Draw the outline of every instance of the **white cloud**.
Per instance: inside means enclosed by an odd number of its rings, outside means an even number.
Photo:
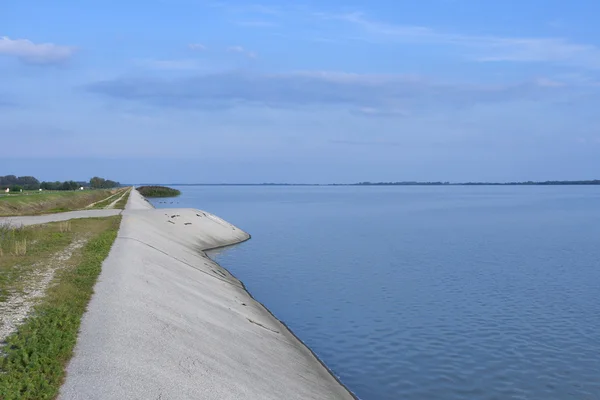
[[[134,60],[135,64],[145,68],[153,69],[158,70],[174,70],[172,71],[181,70],[197,70],[200,66],[196,60],[190,59],[161,60],[157,59],[142,59],[140,60]]]
[[[239,26],[247,27],[252,28],[272,28],[280,26],[279,25],[279,24],[274,22],[261,20],[244,20],[240,21],[235,21],[234,23]]]
[[[53,44],[51,43],[42,43],[38,44],[26,39],[11,39],[7,37],[0,37],[0,55],[4,55],[16,57],[23,62],[34,64],[53,64],[63,62],[69,59],[75,53],[76,49],[72,47]]]
[[[226,12],[234,14],[249,14],[264,15],[273,16],[282,14],[282,10],[279,8],[271,6],[259,4],[247,4],[243,5],[239,4],[234,4],[223,2],[215,2],[207,4],[208,6],[220,9]]]
[[[249,58],[255,58],[257,57],[256,53],[247,50],[241,46],[231,46],[227,48],[228,53],[229,52],[236,53],[244,55]]]
[[[539,86],[546,87],[562,87],[566,86],[566,83],[551,79],[545,78],[539,78],[535,81]]]
[[[189,44],[188,47],[190,50],[199,51],[201,51],[206,50],[206,46],[202,44],[198,43],[191,43],[193,44]]]
[[[259,14],[276,15],[281,14],[281,10],[275,7],[258,4],[254,4],[247,7],[247,11],[254,12]]]
[[[535,38],[505,37],[459,34],[438,31],[427,27],[393,24],[370,20],[360,13],[350,13],[338,15],[315,14],[321,18],[346,22],[360,28],[375,37],[385,40],[391,40],[396,42],[433,45],[459,46],[471,50],[472,56],[476,61],[487,62],[507,61],[516,62],[553,62],[600,70],[600,48],[592,45],[574,43],[562,38]]]
[[[369,116],[406,115],[423,110],[461,108],[481,104],[521,101],[536,101],[563,96],[571,90],[547,79],[500,85],[486,85],[442,83],[412,76],[394,75],[358,74],[339,72],[304,72],[261,74],[234,71],[223,73],[201,74],[173,80],[124,78],[96,83],[88,86],[88,90],[113,97],[163,106],[217,108],[235,107],[241,104],[255,104],[279,108],[311,106],[338,106],[356,113]]]

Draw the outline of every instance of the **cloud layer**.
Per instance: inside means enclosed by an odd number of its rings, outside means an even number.
[[[546,98],[550,94],[566,89],[557,83],[544,79],[516,84],[493,86],[439,83],[412,76],[390,75],[376,75],[326,72],[302,72],[271,74],[260,74],[235,71],[168,80],[152,78],[144,79],[124,78],[100,82],[87,86],[89,91],[117,98],[153,104],[177,106],[206,106],[230,107],[240,103],[278,107],[322,105],[345,106],[368,115],[398,114],[410,110],[437,107],[460,107],[483,103]]]
[[[76,50],[75,48],[67,46],[58,45],[50,43],[44,43],[38,44],[26,39],[11,39],[8,37],[0,37],[0,55],[4,55],[16,57],[23,62],[33,64],[54,64],[63,62],[72,57]]]
[[[241,46],[231,46],[227,48],[228,52],[241,54],[249,58],[256,58],[257,56],[255,52],[250,51],[246,49]]]
[[[545,62],[551,62],[593,69],[600,69],[600,48],[592,45],[576,43],[560,38],[510,37],[486,36],[477,35],[459,34],[438,31],[428,27],[392,24],[382,22],[369,19],[359,12],[336,15],[319,14],[324,20],[335,20],[345,22],[377,38],[398,42],[431,45],[458,46],[470,50],[473,59],[477,61]]]

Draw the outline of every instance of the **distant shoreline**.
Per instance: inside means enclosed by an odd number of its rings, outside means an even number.
[[[365,182],[342,184],[344,183],[321,184],[280,183],[212,183],[153,183],[135,184],[136,186],[143,185],[191,186],[553,186],[576,185],[600,185],[600,180],[580,180],[578,181],[536,181],[514,182]]]

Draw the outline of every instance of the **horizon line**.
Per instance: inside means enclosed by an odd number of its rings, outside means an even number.
[[[557,180],[535,181],[488,182],[484,181],[451,182],[449,181],[407,181],[385,182],[372,182],[368,181],[351,183],[274,183],[270,182],[260,183],[147,183],[121,184],[124,186],[141,186],[152,185],[175,186],[472,186],[476,185],[485,186],[505,186],[528,185],[600,185],[600,179],[591,179],[587,180]]]

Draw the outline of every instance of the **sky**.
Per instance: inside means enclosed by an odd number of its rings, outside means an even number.
[[[42,180],[88,179],[95,174],[126,183],[250,183],[273,182],[310,183],[347,183],[363,181],[501,181],[600,178],[600,34],[600,1],[528,0],[487,1],[475,0],[252,1],[150,0],[140,1],[4,0],[0,12],[0,174],[33,175]]]

